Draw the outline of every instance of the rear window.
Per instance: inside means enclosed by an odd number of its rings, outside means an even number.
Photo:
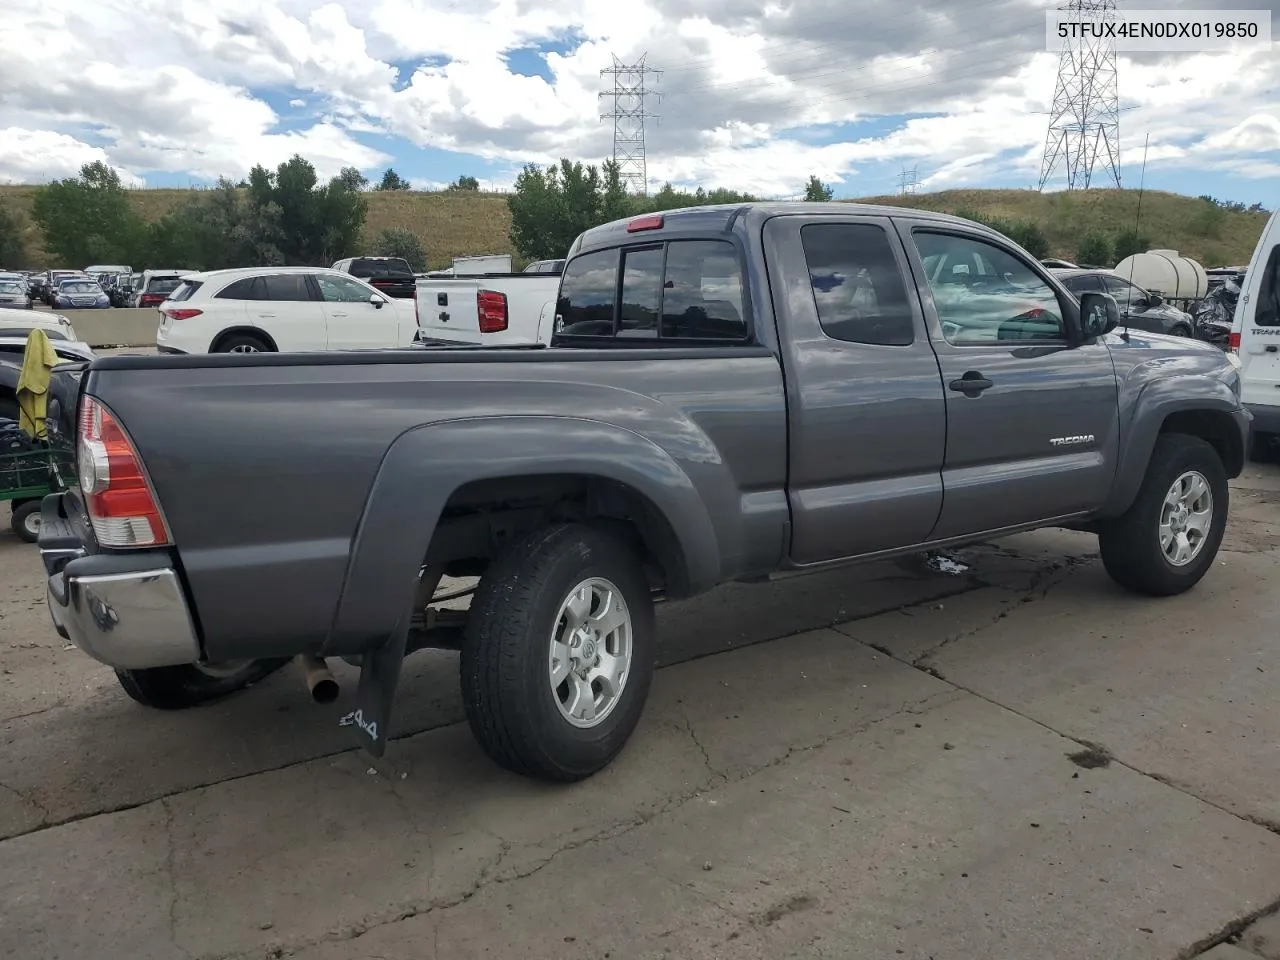
[[[1280,243],[1272,249],[1261,279],[1257,306],[1254,321],[1255,325],[1269,327],[1280,326]]]
[[[353,261],[348,272],[353,276],[366,279],[381,280],[412,280],[414,276],[406,260],[399,258],[391,258],[380,260],[361,258]]]
[[[201,281],[183,281],[174,290],[172,294],[169,298],[171,302],[178,302],[187,300],[203,285]]]
[[[175,290],[181,282],[180,278],[152,278],[149,282],[145,292],[153,294],[168,294]]]
[[[668,341],[744,340],[748,334],[743,277],[737,250],[731,242],[719,240],[679,240],[617,250],[595,251],[570,260],[564,268],[557,308],[557,337],[568,339],[608,337]]]

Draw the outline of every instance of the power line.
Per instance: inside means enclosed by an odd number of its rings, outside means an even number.
[[[1068,38],[1062,46],[1042,164],[1039,190],[1064,166],[1068,190],[1090,187],[1095,165],[1100,159],[1116,188],[1121,186],[1119,151],[1119,112],[1118,73],[1114,40],[1096,36],[1074,41]],[[1060,8],[1074,20],[1114,21],[1116,17],[1116,0],[1071,0]]]
[[[635,64],[624,64],[614,55],[613,66],[600,71],[602,77],[612,76],[612,88],[598,93],[601,99],[612,98],[612,110],[600,114],[600,119],[612,119],[614,123],[613,160],[618,165],[620,177],[624,185],[641,195],[647,195],[648,184],[645,139],[645,120],[659,118],[646,110],[646,97],[661,98],[661,94],[646,85],[647,76],[659,76],[661,71],[646,65],[647,52]]]

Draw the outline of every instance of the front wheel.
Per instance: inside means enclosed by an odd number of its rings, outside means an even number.
[[[185,709],[225,697],[261,680],[287,663],[289,658],[273,658],[217,664],[194,664],[131,670],[117,669],[116,674],[121,686],[132,699],[148,707],[165,710]]]
[[[1170,335],[1177,337],[1192,337],[1192,331],[1190,327],[1182,324],[1177,324],[1170,331]]]
[[[1115,582],[1136,592],[1154,596],[1176,595],[1192,588],[1202,579],[1216,558],[1225,530],[1229,501],[1229,491],[1225,470],[1215,448],[1201,438],[1180,434],[1160,434],[1155,445],[1146,474],[1134,502],[1125,514],[1103,526],[1098,538],[1104,567]]]
[[[562,524],[538,531],[494,561],[483,577],[472,603],[459,666],[464,706],[473,734],[490,757],[501,766],[527,776],[562,782],[581,780],[607,766],[621,750],[639,722],[652,678],[655,658],[655,626],[651,593],[636,552],[615,534],[584,524]]]

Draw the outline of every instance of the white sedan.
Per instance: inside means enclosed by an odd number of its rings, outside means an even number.
[[[408,347],[417,339],[418,329],[415,300],[390,298],[363,281],[336,270],[319,267],[259,267],[185,274],[182,282],[159,307],[158,350],[163,353],[283,352],[328,351]]]

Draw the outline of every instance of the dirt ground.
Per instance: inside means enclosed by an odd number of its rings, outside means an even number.
[[[462,719],[455,654],[423,653],[409,662],[386,760],[374,767],[336,723],[354,696],[354,672],[342,667],[343,695],[334,705],[314,706],[292,668],[225,702],[180,714],[149,711],[127,699],[110,672],[59,640],[48,623],[36,549],[0,532],[0,956],[18,958],[401,960],[668,958],[934,960],[1155,960],[1280,956],[1280,599],[1280,469],[1252,464],[1233,486],[1232,519],[1217,567],[1191,595],[1159,601],[1130,596],[1110,584],[1090,537],[1056,530],[1023,535],[953,554],[968,569],[944,573],[912,560],[766,585],[727,587],[696,601],[660,607],[662,661],[643,723],[617,763],[588,782],[558,788],[502,773],[477,750]]]

